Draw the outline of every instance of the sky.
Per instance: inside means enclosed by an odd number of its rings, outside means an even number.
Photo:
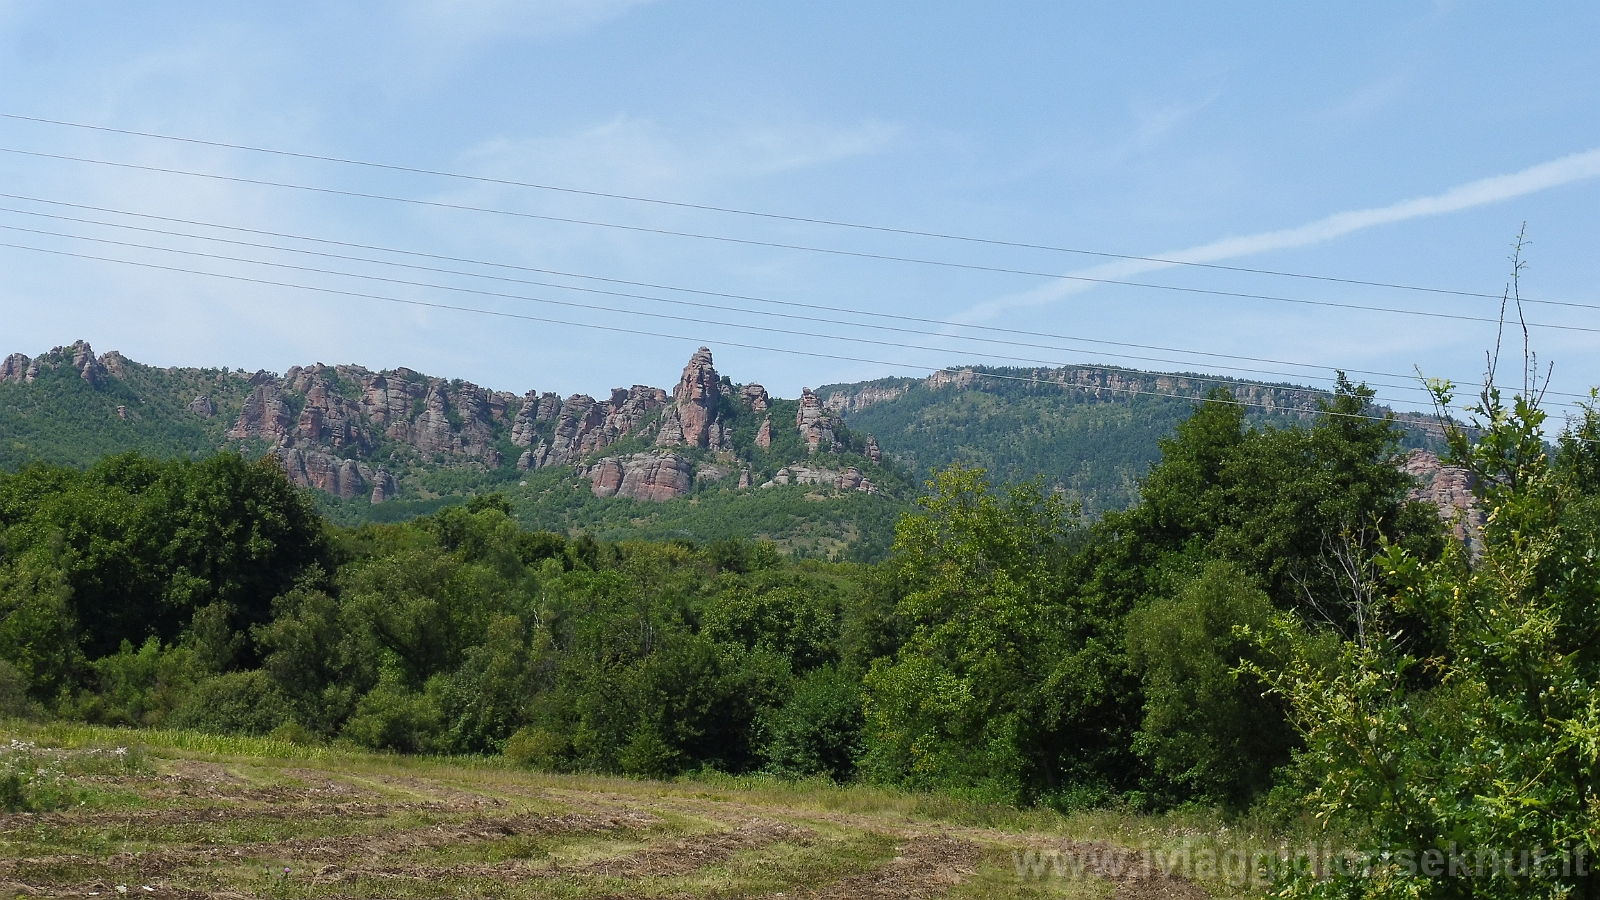
[[[593,393],[635,383],[670,386],[697,345],[711,346],[720,372],[791,398],[807,385],[926,373],[941,366],[1104,364],[1325,385],[1336,367],[1376,385],[1382,402],[1426,408],[1417,375],[1479,380],[1524,228],[1520,288],[1532,351],[1553,373],[1547,402],[1558,415],[1600,380],[1600,64],[1600,5],[1425,2],[1323,4],[1033,3],[721,3],[668,0],[413,0],[409,2],[145,4],[0,0],[0,119],[0,254],[0,352],[38,353],[80,339],[149,364],[281,370],[315,362],[408,368],[500,389]],[[1522,330],[1503,339],[1501,380],[1521,386]],[[380,168],[308,158],[332,157],[467,177]],[[192,139],[174,141],[29,119]]]

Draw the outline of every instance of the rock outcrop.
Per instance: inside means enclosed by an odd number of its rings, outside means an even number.
[[[1486,521],[1484,513],[1472,491],[1473,485],[1471,474],[1466,468],[1445,465],[1435,453],[1421,449],[1413,449],[1401,464],[1401,469],[1416,480],[1416,484],[1409,493],[1408,499],[1424,501],[1434,506],[1457,539],[1461,540],[1474,552],[1481,548],[1481,533]]]
[[[865,448],[865,454],[873,464],[877,465],[881,464],[881,450],[874,436],[868,435],[866,439]]]
[[[825,408],[837,414],[845,414],[861,410],[876,404],[894,400],[905,394],[910,386],[905,384],[870,384],[853,393],[838,391],[831,392],[824,403]]]
[[[383,503],[399,494],[399,488],[397,480],[385,470],[379,469],[374,472],[372,477],[373,489],[370,502],[375,505]]]
[[[622,497],[647,501],[666,501],[687,495],[692,483],[692,461],[673,453],[657,451],[653,453],[603,458],[580,473],[591,481],[591,489],[596,497]]]
[[[838,447],[834,430],[834,417],[810,388],[803,388],[796,419],[796,426],[810,453],[815,453],[820,449],[826,451],[836,451]]]
[[[187,409],[193,414],[202,418],[213,418],[216,414],[216,407],[208,395],[198,395],[187,404]]]
[[[99,389],[112,377],[122,377],[125,373],[125,359],[114,350],[104,358],[113,364],[110,368],[96,356],[88,342],[80,340],[69,346],[56,346],[48,354],[32,359],[21,353],[10,354],[0,365],[0,381],[32,383],[42,371],[56,369],[69,364],[87,384]]]
[[[286,447],[292,439],[294,420],[293,410],[287,399],[274,383],[259,383],[245,402],[236,423],[224,436],[230,441],[245,441],[253,438],[262,440],[273,446]]]
[[[763,412],[770,408],[770,398],[762,384],[752,384],[743,385],[740,391],[740,399],[743,405],[752,412]]]
[[[723,450],[727,444],[727,434],[718,414],[724,383],[714,369],[710,349],[701,346],[689,360],[672,395],[672,405],[663,415],[656,442],[657,447],[687,446]]]
[[[770,448],[772,441],[772,428],[771,417],[767,416],[762,422],[755,437],[754,441],[757,446],[763,449]]]
[[[789,484],[826,486],[841,491],[857,491],[872,494],[879,492],[876,485],[864,477],[857,467],[849,467],[842,471],[796,464],[781,468],[776,472],[773,479],[761,484],[762,489]]]
[[[98,387],[104,384],[109,375],[108,371],[96,356],[87,342],[81,340],[74,343],[71,348],[73,368],[77,370],[84,381],[93,386]]]
[[[23,382],[32,361],[27,355],[20,353],[13,353],[0,362],[0,382],[7,382],[18,383]]]
[[[602,403],[587,395],[574,395],[565,401],[556,415],[552,438],[549,442],[542,440],[527,456],[527,468],[537,468],[573,462],[588,454],[602,450],[633,431],[646,416],[665,405],[667,395],[660,389],[636,384],[630,389],[614,388],[610,401]],[[525,427],[526,440],[532,441],[534,422],[539,421],[536,414]],[[541,411],[546,407],[542,397],[537,408]]]

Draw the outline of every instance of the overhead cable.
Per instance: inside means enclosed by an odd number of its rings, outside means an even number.
[[[525,279],[510,278],[436,267],[420,266],[248,242],[198,236],[132,226],[111,226],[171,236],[192,237],[222,243],[400,267],[409,269],[493,280],[697,308],[841,326],[863,328],[955,340],[1056,351],[1097,353],[1119,359],[1192,366],[1194,361],[1052,345],[979,336],[959,335],[881,324],[843,321],[836,319],[736,307]],[[449,290],[454,287],[333,270],[308,267],[152,245],[0,224],[0,229],[120,246],[326,274]],[[1218,368],[1260,375],[1331,380],[1328,376],[1299,372],[1284,372],[1212,363]],[[1375,383],[1381,386],[1405,390],[1426,390],[1415,384]],[[561,302],[490,292],[492,296],[531,300],[535,302]],[[78,222],[87,221],[70,217],[44,216]],[[1,206],[0,212],[21,212]],[[608,311],[622,311],[609,307],[594,307]],[[1353,371],[1326,366],[1331,371]],[[1324,368],[1301,364],[1290,364],[1308,368]],[[1409,378],[1401,374],[1386,377]]]
[[[845,257],[1088,283],[1239,299],[1247,299],[1467,321],[1498,323],[1497,319],[1361,304],[1357,304],[1105,278],[1055,272],[1046,272],[915,257],[908,257],[664,229],[453,203],[241,177],[0,147],[0,152],[35,157],[301,191],[527,219],[581,225],[750,246],[811,252]],[[1526,326],[1559,330],[1594,331],[1574,326],[1529,322]]]
[[[3,242],[2,247],[81,259],[109,262],[143,268],[211,277],[239,282],[381,301],[417,307],[463,312],[516,320],[582,328],[649,337],[709,343],[760,351],[936,372],[945,371],[959,374],[970,370],[952,366],[936,367],[917,364],[752,344],[745,342],[670,334],[656,330],[648,330],[573,321],[511,312],[343,290],[91,255]],[[1215,402],[1285,414],[1284,406],[1235,399],[1212,401],[1207,398],[1133,389],[1062,382],[1023,376],[1012,376],[972,371],[973,376],[1133,395],[1151,396],[1177,400]],[[1377,416],[1305,409],[1287,411],[1294,413],[1317,413],[1345,418],[1387,422],[1396,420],[1394,415]],[[1192,380],[1240,384],[1233,380],[1179,376]],[[1331,392],[1313,392],[1327,398]],[[800,336],[815,337],[807,333],[796,333]]]
[[[806,224],[854,229],[863,231],[1125,260],[1391,289],[1500,300],[1498,294],[1265,269],[1170,258],[1135,255],[847,221],[759,211],[499,178],[433,169],[293,151],[102,126],[1,112],[1,118],[280,156],[545,191]]]
[[[346,277],[410,287],[417,287],[626,315],[721,326],[871,345],[943,353],[960,352],[953,348],[928,346],[817,332],[801,332],[746,323],[708,321],[703,318],[656,313],[571,301],[348,272],[99,238],[0,224],[0,229],[223,261],[250,264],[316,274]],[[1070,364],[1059,361],[984,352],[987,357],[1006,361],[1058,367],[1070,365],[1094,369],[1112,369],[1120,367],[1082,363]],[[1251,374],[1295,378],[1310,377],[1302,373],[1287,373],[1226,366],[1220,366]],[[636,298],[705,308],[711,305],[633,295],[622,295]],[[1184,364],[1180,361],[1102,352],[1104,356]],[[1415,384],[1377,384],[1382,387],[1427,393],[1426,388]],[[1326,393],[1325,389],[1305,388],[1284,385],[1275,387],[1282,390],[1319,394]],[[784,317],[836,325],[854,325],[811,317],[788,315]],[[1217,378],[1198,375],[1186,375],[1193,380],[1233,383],[1236,379]],[[1061,351],[1071,349],[1016,342],[1001,342],[1040,349]],[[995,340],[914,332],[925,336],[946,337],[958,340]],[[785,315],[718,307],[711,307],[727,311],[774,315]],[[910,329],[895,329],[889,326],[867,326],[906,332]]]

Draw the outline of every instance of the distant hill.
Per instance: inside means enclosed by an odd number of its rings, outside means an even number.
[[[35,357],[15,353],[0,363],[0,467],[10,471],[35,461],[83,467],[108,454],[136,450],[161,457],[206,455],[223,449],[276,459],[293,481],[316,491],[323,510],[340,524],[402,520],[482,493],[501,492],[527,527],[588,532],[604,538],[771,539],[790,554],[865,559],[880,557],[892,540],[893,525],[933,469],[958,460],[983,465],[1000,481],[1037,478],[1080,499],[1089,513],[1125,506],[1136,497],[1138,481],[1158,455],[1157,441],[1186,417],[1216,379],[1086,367],[944,371],[926,379],[890,379],[821,388],[793,400],[772,397],[758,384],[738,384],[716,372],[709,349],[695,352],[672,390],[635,385],[596,397],[532,391],[518,395],[403,369],[378,372],[355,365],[292,367],[285,373],[145,366],[114,352],[99,356],[82,341]],[[1260,424],[1308,421],[1321,394],[1292,386],[1229,380],[1225,382]],[[1418,419],[1410,432],[1416,446],[1430,443]]]
[[[935,469],[958,461],[983,466],[999,482],[1043,478],[1047,484],[1080,499],[1089,513],[1126,507],[1136,499],[1139,481],[1159,456],[1158,441],[1192,413],[1194,401],[1216,387],[1224,387],[1247,406],[1247,418],[1253,425],[1309,424],[1326,393],[1297,386],[1193,375],[1152,373],[1118,368],[1072,366],[1052,369],[976,368],[941,372],[927,379],[891,378],[859,383],[823,385],[816,393],[855,431],[877,435],[886,456],[907,468],[921,482]],[[1399,414],[1408,447],[1438,449],[1437,429],[1422,416]]]

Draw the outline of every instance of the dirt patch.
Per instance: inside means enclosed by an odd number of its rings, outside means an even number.
[[[630,878],[681,875],[725,859],[743,850],[753,849],[780,842],[808,844],[814,835],[810,830],[776,821],[753,819],[742,823],[730,831],[716,832],[654,845],[628,855],[562,870],[563,874],[570,875]]]
[[[173,848],[98,858],[76,855],[0,860],[0,877],[54,885],[79,881],[90,872],[100,877],[118,877],[148,882],[187,868],[228,861],[265,858],[308,866],[323,863],[322,869],[337,873],[354,860],[372,860],[375,864],[358,868],[373,874],[394,874],[407,866],[390,867],[375,863],[381,858],[524,835],[584,832],[646,827],[660,821],[649,815],[624,817],[523,815],[499,819],[480,819],[374,834],[362,834],[216,846]]]
[[[784,896],[814,898],[821,900],[919,900],[941,895],[974,874],[981,850],[976,843],[944,835],[925,835],[909,839],[897,848],[898,855],[884,867],[807,892],[787,892]]]
[[[1208,892],[1181,876],[1164,871],[1147,853],[1102,842],[1069,842],[1057,846],[1060,853],[1071,856],[1081,864],[1083,873],[1112,881],[1116,885],[1111,900],[1211,900]]]
[[[228,771],[222,764],[190,759],[180,759],[171,764],[171,777],[208,786],[229,785],[248,785],[248,780]]]

